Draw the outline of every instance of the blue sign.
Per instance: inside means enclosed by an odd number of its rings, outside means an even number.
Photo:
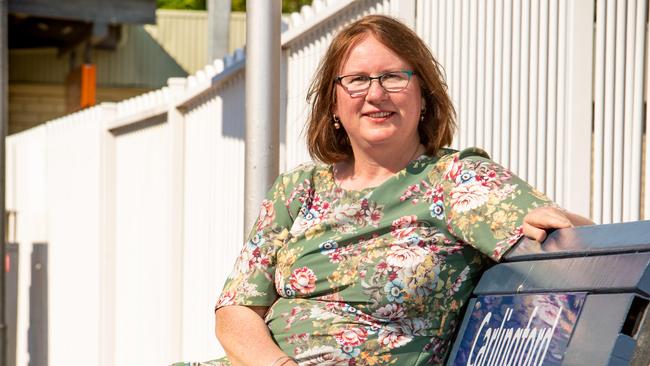
[[[561,365],[563,357],[586,297],[586,293],[562,293],[560,294],[531,294],[492,296],[479,296],[465,330],[458,350],[452,364],[456,366],[521,365]]]

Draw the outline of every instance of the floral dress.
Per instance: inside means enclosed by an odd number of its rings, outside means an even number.
[[[484,151],[474,148],[459,152],[443,148],[436,156],[421,156],[379,186],[358,191],[341,189],[334,180],[331,166],[313,163],[301,166],[278,177],[262,204],[258,220],[242,250],[218,300],[217,308],[230,305],[265,306],[270,307],[265,319],[273,338],[280,348],[303,365],[427,365],[443,363],[450,349],[460,313],[486,265],[498,259],[522,237],[522,220],[531,208],[552,204],[549,199],[501,166],[490,160]],[[209,364],[228,364],[227,358]]]

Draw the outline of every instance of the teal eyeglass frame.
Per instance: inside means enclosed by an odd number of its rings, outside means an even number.
[[[379,84],[383,90],[389,93],[396,93],[401,91],[407,88],[413,75],[416,75],[416,72],[412,70],[397,70],[395,71],[389,71],[373,77],[368,75],[358,74],[353,74],[338,76],[334,79],[334,83],[340,85],[349,95],[354,96],[358,96],[365,95],[370,88],[373,80],[377,80]],[[393,74],[395,73],[403,73],[407,75],[407,81],[406,85],[402,88],[398,90],[390,90],[383,86],[383,78],[387,75]],[[367,88],[356,91],[350,91],[347,87],[342,84],[342,79],[351,76],[357,76],[364,77],[368,78],[368,84]]]

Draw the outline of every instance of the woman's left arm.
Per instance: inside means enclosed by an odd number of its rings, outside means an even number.
[[[587,218],[561,209],[553,206],[547,206],[534,209],[527,214],[524,218],[523,225],[523,232],[526,237],[541,242],[547,237],[546,229],[552,229],[567,228],[577,226],[590,225],[594,225],[594,222]]]

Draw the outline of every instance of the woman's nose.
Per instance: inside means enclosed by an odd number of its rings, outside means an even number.
[[[381,99],[385,98],[385,97],[387,93],[381,85],[379,81],[380,80],[374,79],[373,81],[372,79],[366,96],[366,100]]]

